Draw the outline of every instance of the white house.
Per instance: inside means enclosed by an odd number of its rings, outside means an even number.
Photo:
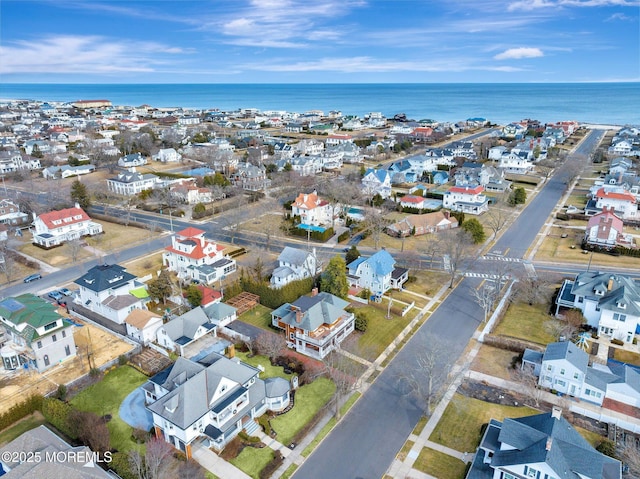
[[[278,266],[274,271],[270,280],[271,286],[276,288],[281,287],[291,282],[314,276],[317,272],[317,261],[315,248],[311,251],[307,251],[300,249],[287,246],[280,254],[278,258]]]
[[[612,210],[624,220],[630,219],[634,219],[638,217],[638,211],[636,198],[629,192],[621,188],[615,188],[613,189],[601,187],[596,193],[594,197],[596,201],[595,205],[596,209],[604,210],[605,208]]]
[[[347,265],[347,280],[351,286],[368,289],[375,294],[383,294],[392,288],[400,290],[408,278],[408,270],[404,268],[395,267],[395,259],[384,249],[367,258],[360,257]]]
[[[158,328],[156,334],[158,344],[170,351],[175,352],[181,356],[185,356],[185,351],[187,347],[205,336],[216,336],[216,326],[207,315],[202,307],[197,307],[180,316],[173,319]]]
[[[74,301],[78,305],[102,316],[118,325],[122,325],[129,314],[136,309],[146,309],[146,303],[149,297],[144,284],[138,282],[136,276],[127,272],[125,268],[117,264],[105,265],[92,266],[87,273],[74,281],[79,287],[79,292]]]
[[[131,171],[119,173],[115,178],[107,179],[107,185],[109,190],[117,194],[128,196],[133,196],[145,190],[154,188],[160,185],[163,182],[156,175],[150,174],[141,174],[136,172],[135,168],[131,168]]]
[[[125,317],[125,323],[127,335],[133,339],[145,345],[156,340],[156,331],[163,324],[162,317],[150,311],[141,309],[135,309]]]
[[[514,419],[506,418],[502,423],[492,418],[485,431],[465,479],[511,479],[522,478],[541,479],[564,478],[599,479],[622,479],[622,468],[620,462],[595,450],[566,419],[562,417],[562,409],[554,407],[552,412]]]
[[[577,308],[581,310],[588,324],[597,329],[599,334],[603,335],[629,343],[633,341],[640,322],[640,289],[638,285],[632,278],[622,275],[590,271],[577,274],[575,280],[565,280],[562,285],[556,301],[556,314],[560,313],[560,308]]]
[[[320,199],[316,191],[309,194],[301,193],[294,201],[291,206],[292,210],[292,216],[300,216],[301,224],[317,226],[332,224],[332,209],[330,204],[326,201]]]
[[[525,174],[533,168],[533,164],[527,152],[518,153],[518,152],[513,151],[504,154],[499,158],[498,167],[508,172],[521,174]]]
[[[86,236],[92,236],[102,233],[102,225],[93,221],[76,202],[75,207],[42,214],[34,218],[33,228],[33,243],[37,244],[46,248],[50,248]]]
[[[256,419],[267,411],[272,404],[276,410],[283,410],[289,403],[289,388],[276,387],[269,390],[269,394],[278,394],[278,397],[268,396],[265,382],[259,378],[260,370],[239,361],[230,359],[216,353],[212,353],[196,362],[181,358],[168,368],[154,376],[143,386],[147,408],[151,412],[156,436],[163,439],[191,459],[193,441],[203,441],[206,446],[220,451],[243,430],[249,435],[253,435],[259,428]]]
[[[176,272],[179,278],[187,278],[205,283],[209,283],[223,278],[236,271],[236,261],[223,254],[224,247],[204,238],[205,232],[196,228],[189,227],[172,236],[171,245],[167,246],[163,255],[163,264],[171,270]]]
[[[118,163],[119,166],[127,168],[141,166],[147,164],[147,159],[140,153],[133,153],[135,154],[130,154],[119,158]]]
[[[153,156],[154,161],[167,162],[177,162],[182,159],[182,155],[173,148],[168,148],[164,149],[160,149],[157,154]]]
[[[341,342],[355,330],[355,315],[344,310],[350,303],[329,293],[323,292],[313,296],[302,296],[292,304],[286,303],[272,312],[272,326],[284,330],[287,345],[298,352],[317,359],[321,359],[338,347]]]
[[[372,197],[378,194],[384,199],[391,197],[391,182],[392,178],[389,170],[385,169],[368,169],[363,177],[361,181],[363,194],[369,197]]]
[[[481,184],[474,187],[467,186],[463,187],[453,186],[443,196],[443,207],[453,210],[476,215],[480,215],[488,210],[488,198],[483,194],[484,188]]]

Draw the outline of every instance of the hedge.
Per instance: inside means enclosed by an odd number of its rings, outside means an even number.
[[[21,419],[31,414],[37,410],[42,410],[43,396],[39,395],[31,395],[25,400],[14,405],[4,413],[0,414],[0,431],[10,426]]]
[[[301,296],[305,295],[311,292],[314,284],[314,278],[307,278],[292,282],[280,288],[275,289],[270,287],[269,283],[265,282],[256,282],[249,278],[244,277],[240,280],[243,290],[260,296],[260,303],[268,308],[275,309],[286,303],[292,303]]]
[[[64,434],[73,439],[77,439],[74,429],[69,422],[69,417],[74,408],[70,405],[64,402],[54,398],[44,398],[42,402],[42,413],[47,421]]]
[[[340,242],[347,240],[350,236],[350,232],[348,231],[346,231],[344,232],[338,236],[337,241]]]
[[[289,232],[291,235],[303,237],[309,237],[314,240],[318,241],[325,242],[334,235],[334,231],[332,227],[328,228],[322,232],[316,231],[310,231],[306,230],[296,227],[291,228]]]

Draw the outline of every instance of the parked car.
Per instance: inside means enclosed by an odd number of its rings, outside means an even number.
[[[29,283],[31,282],[42,278],[42,276],[40,273],[36,273],[28,276],[23,279],[24,283]]]
[[[48,293],[48,297],[49,297],[57,301],[59,301],[63,298],[63,294],[59,291],[55,290],[57,291],[52,291]]]
[[[70,290],[66,288],[62,288],[58,291],[61,293],[65,296],[69,296],[73,295],[73,291]]]

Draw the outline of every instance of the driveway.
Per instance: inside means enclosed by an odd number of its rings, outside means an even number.
[[[120,418],[132,427],[148,431],[153,427],[153,419],[152,414],[145,409],[144,392],[141,387],[137,388],[125,398],[120,407],[119,412]]]

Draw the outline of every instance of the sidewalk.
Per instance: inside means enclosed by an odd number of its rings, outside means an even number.
[[[250,476],[223,459],[213,452],[201,444],[194,445],[192,451],[193,458],[203,467],[220,479],[251,479]]]

